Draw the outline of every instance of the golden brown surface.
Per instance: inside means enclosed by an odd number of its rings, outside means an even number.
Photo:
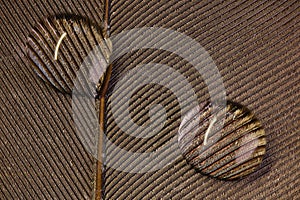
[[[130,174],[107,168],[105,190],[107,199],[286,199],[299,199],[300,176],[299,165],[300,144],[299,107],[299,76],[300,4],[298,0],[270,1],[146,1],[131,1],[122,0],[111,2],[111,35],[136,27],[151,26],[170,28],[186,34],[198,41],[212,56],[223,78],[228,98],[245,105],[256,114],[264,126],[268,143],[265,157],[259,170],[243,179],[236,181],[221,181],[198,173],[186,163],[183,157],[179,157],[173,164],[156,172],[144,174]],[[75,133],[71,110],[70,96],[64,95],[43,82],[33,71],[25,55],[25,45],[31,29],[40,21],[46,17],[64,14],[74,14],[83,16],[100,25],[103,14],[103,2],[94,0],[86,1],[36,1],[32,0],[8,1],[0,0],[0,106],[0,187],[0,199],[90,199],[92,195],[95,165],[93,158],[86,151]],[[119,145],[131,150],[151,151],[177,133],[180,114],[174,95],[158,86],[149,87],[137,92],[132,101],[132,116],[144,115],[148,111],[142,108],[153,102],[161,102],[171,108],[169,113],[170,119],[162,135],[147,142],[143,140],[138,141],[123,134],[113,121],[108,100],[108,117],[107,122],[108,136]],[[208,97],[203,79],[188,75],[195,73],[190,65],[178,57],[165,52],[146,50],[125,55],[114,64],[110,90],[125,71],[134,67],[139,63],[150,61],[164,63],[186,74],[197,93],[199,101]],[[149,88],[154,88],[156,94],[150,98]],[[166,100],[162,99],[161,91],[171,97]],[[139,123],[144,119],[134,118]],[[138,110],[133,109],[136,105],[140,105]]]
[[[299,148],[300,142],[299,127],[299,36],[300,6],[299,1],[161,1],[137,1],[131,2],[122,0],[112,2],[111,31],[112,35],[136,27],[151,26],[169,28],[186,34],[195,39],[210,53],[222,75],[228,98],[245,106],[254,112],[265,128],[266,136],[268,143],[266,147],[266,155],[259,170],[241,180],[235,181],[220,181],[196,172],[191,166],[187,165],[183,157],[178,157],[172,165],[153,173],[141,174],[131,174],[108,169],[106,173],[106,195],[108,199],[212,199],[299,199]],[[148,105],[159,102],[167,108],[169,118],[161,134],[147,141],[129,137],[118,128],[111,115],[111,110],[108,110],[108,134],[112,141],[127,150],[138,151],[153,151],[176,134],[180,123],[180,109],[171,92],[158,86],[149,86],[138,91],[131,101],[132,117],[138,124],[147,118],[148,110],[143,109]],[[186,76],[196,91],[200,102],[208,97],[207,90],[201,78],[191,75],[195,72],[192,67],[179,57],[165,52],[148,50],[144,51],[140,50],[124,56],[114,64],[111,89],[119,78],[138,64],[151,61],[166,64],[181,72]],[[122,158],[115,152],[115,161]],[[153,95],[149,94],[154,91]]]

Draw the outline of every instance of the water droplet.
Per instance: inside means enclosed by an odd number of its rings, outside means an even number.
[[[49,83],[62,92],[71,93],[76,77],[76,73],[81,66],[84,59],[87,59],[87,56],[91,57],[89,62],[91,66],[87,66],[92,70],[96,67],[106,67],[111,51],[110,44],[107,44],[107,39],[104,39],[100,28],[86,20],[69,17],[70,18],[52,18],[46,19],[42,22],[37,24],[32,30],[27,40],[27,53],[30,63],[33,67],[35,72],[46,82]],[[88,74],[94,87],[90,90],[95,90],[97,85],[101,85],[103,81],[103,77],[94,77],[98,74]],[[96,48],[94,47],[100,47],[97,52],[97,55],[91,56],[90,52]],[[96,51],[92,52],[95,54]]]
[[[226,108],[225,123],[221,129],[217,119],[218,113],[214,114],[212,112],[212,107],[210,103],[205,103],[200,106],[201,109],[197,112],[190,112],[191,114],[186,115],[179,128],[179,136],[178,138],[179,146],[183,155],[189,164],[202,173],[217,178],[230,180],[240,178],[254,172],[259,166],[266,151],[266,142],[265,133],[259,121],[249,109],[239,104],[228,101]],[[198,120],[197,121],[193,120],[194,116],[197,116]],[[207,136],[207,141],[204,140]]]

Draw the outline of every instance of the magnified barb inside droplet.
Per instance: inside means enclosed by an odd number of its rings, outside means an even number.
[[[79,69],[83,61],[88,57],[89,61],[86,61],[86,66],[103,67],[103,68],[107,66],[111,50],[110,45],[104,37],[100,28],[86,20],[76,17],[70,17],[66,18],[52,18],[46,19],[42,22],[35,25],[32,30],[27,40],[27,53],[30,63],[37,74],[46,82],[52,85],[57,89],[63,92],[71,94],[77,74],[76,73]],[[91,73],[91,75],[85,76],[81,81],[84,88],[89,83],[90,90],[95,91],[96,87],[100,87],[103,82],[104,76],[98,76],[98,74]],[[97,46],[97,52],[93,55],[89,55],[90,52],[96,48]],[[90,67],[85,70],[92,69],[94,67]],[[85,80],[92,77],[93,80]]]
[[[266,142],[265,133],[259,121],[255,118],[254,114],[245,107],[239,104],[231,102],[227,102],[226,108],[217,110],[214,114],[212,111],[212,105],[209,103],[204,103],[200,105],[200,110],[192,110],[184,117],[180,126],[178,140],[181,151],[187,162],[202,173],[218,178],[230,180],[239,178],[254,172],[259,166],[266,151]],[[225,123],[223,127],[220,126],[219,121],[220,112],[225,112]]]

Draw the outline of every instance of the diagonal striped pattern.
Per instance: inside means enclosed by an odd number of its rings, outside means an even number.
[[[296,0],[274,1],[151,1],[139,0],[134,2],[122,0],[112,2],[112,14],[111,18],[112,34],[138,27],[151,26],[169,28],[186,34],[195,39],[210,53],[219,69],[229,98],[246,106],[251,109],[264,125],[267,139],[267,153],[259,170],[243,179],[235,181],[222,181],[206,177],[198,173],[181,157],[176,158],[173,163],[158,171],[144,174],[133,174],[121,172],[110,168],[106,171],[106,185],[105,190],[107,199],[295,199],[300,198],[298,191],[300,186],[299,159],[297,155],[300,153],[299,118],[299,73],[300,7],[300,3]],[[159,102],[166,108],[168,117],[165,127],[159,135],[147,140],[134,138],[129,136],[120,130],[112,116],[110,96],[108,100],[107,123],[108,136],[115,144],[129,151],[148,152],[154,151],[160,147],[176,134],[180,123],[180,109],[175,97],[171,92],[158,86],[149,85],[143,88],[139,88],[130,100],[130,113],[133,120],[140,125],[149,119],[147,106]],[[141,50],[125,55],[114,63],[111,84],[111,90],[121,77],[140,63],[156,62],[171,66],[187,77],[197,94],[200,103],[207,98],[207,90],[203,81],[189,64],[174,55],[167,52],[148,50]],[[116,161],[121,160],[122,156],[112,149],[107,148],[107,153],[113,153]]]
[[[70,96],[61,93],[42,81],[34,72],[26,57],[25,44],[31,30],[37,23],[46,18],[68,14],[78,15],[88,19],[97,24],[102,21],[103,5],[101,1],[55,1],[35,1],[0,1],[0,73],[0,157],[1,162],[0,169],[0,199],[91,199],[94,177],[95,160],[86,151],[75,132],[75,127],[72,117]]]
[[[154,1],[138,0],[134,1],[112,0],[111,33],[115,34],[135,27],[152,26],[169,28],[184,33],[198,41],[212,56],[222,75],[226,90],[229,98],[250,108],[264,125],[268,142],[266,155],[259,170],[253,174],[241,180],[230,182],[216,180],[197,173],[182,157],[178,157],[172,164],[158,171],[145,174],[129,174],[107,168],[105,189],[106,199],[299,199],[300,176],[299,165],[300,142],[299,109],[299,77],[300,4],[298,0],[275,0],[261,1],[257,0],[205,1],[172,0]],[[95,165],[93,158],[89,155],[76,135],[72,118],[70,96],[61,93],[51,87],[36,76],[26,58],[25,45],[31,29],[44,18],[69,14],[82,16],[97,24],[101,24],[103,9],[103,1],[97,0],[82,1],[78,0],[38,1],[31,0],[13,1],[0,0],[0,160],[0,199],[90,199],[92,195]],[[155,85],[150,85],[137,91],[131,99],[130,108],[132,117],[139,125],[147,121],[147,106],[159,102],[167,108],[168,124],[160,135],[149,140],[138,140],[123,133],[116,125],[112,116],[110,105],[111,100],[108,96],[107,124],[108,136],[115,144],[128,150],[143,152],[157,149],[176,134],[180,121],[180,109],[175,96],[165,88]],[[148,50],[140,50],[123,56],[114,64],[110,90],[125,73],[140,63],[156,62],[170,66],[184,74],[195,90],[200,102],[208,97],[206,86],[193,68],[185,61],[168,52]],[[114,152],[114,156],[117,161],[120,155]]]

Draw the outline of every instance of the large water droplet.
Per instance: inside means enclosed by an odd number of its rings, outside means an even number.
[[[107,40],[103,37],[101,28],[83,19],[69,17],[67,18],[48,18],[34,27],[27,39],[27,55],[34,70],[45,82],[49,83],[62,92],[71,94],[76,79],[77,71],[81,68],[81,72],[84,73],[81,78],[85,79],[81,81],[82,92],[88,86],[92,92],[96,89],[96,86],[100,87],[102,84],[104,76],[100,76],[96,72],[95,67],[97,69],[102,68],[97,72],[105,71],[108,64],[111,49],[109,44],[107,44]],[[86,70],[91,70],[86,72],[81,67],[86,67]],[[81,66],[83,61],[85,61],[85,66]]]

